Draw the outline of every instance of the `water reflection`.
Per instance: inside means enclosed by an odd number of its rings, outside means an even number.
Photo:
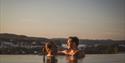
[[[68,63],[78,63],[78,58],[77,58],[73,56],[67,56],[66,59]]]
[[[46,59],[47,60],[43,62],[45,63],[57,63],[57,58],[54,56],[47,56]]]
[[[45,57],[43,56],[43,61],[42,61],[43,63],[60,63],[61,62],[61,63],[81,63],[82,61],[81,60],[83,60],[84,58],[79,58],[75,56],[61,56],[62,58],[60,58],[60,56],[46,56]],[[64,59],[63,59],[64,58]]]
[[[55,56],[49,56],[51,57],[47,57],[47,63],[57,63],[57,60]]]
[[[84,59],[84,57],[76,56],[66,56],[67,63],[79,63],[79,61]]]

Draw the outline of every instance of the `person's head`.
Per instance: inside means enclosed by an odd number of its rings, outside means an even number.
[[[46,52],[49,54],[53,54],[52,55],[56,54],[57,50],[57,48],[55,44],[54,42],[53,44],[53,42],[49,40],[48,42],[47,40],[47,43],[45,45]]]
[[[79,44],[79,39],[76,37],[74,37],[70,36],[69,38],[68,36],[67,44],[68,48],[77,48]]]

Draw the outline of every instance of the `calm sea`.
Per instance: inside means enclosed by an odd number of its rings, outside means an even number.
[[[125,54],[87,54],[85,58],[78,60],[77,63],[125,63]],[[44,63],[43,60],[43,56],[37,55],[0,55],[0,63]],[[58,56],[56,57],[57,61],[56,63],[71,63],[67,60],[66,56]]]

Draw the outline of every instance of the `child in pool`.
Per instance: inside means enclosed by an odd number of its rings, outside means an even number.
[[[46,53],[47,51],[47,56],[55,56],[57,52],[57,48],[55,44],[56,43],[51,42],[53,41],[48,41],[45,45]]]
[[[46,59],[47,63],[57,63],[57,61],[56,57],[55,57],[57,52],[57,48],[55,44],[56,43],[51,42],[53,41],[48,41],[45,45],[45,49],[47,53],[47,61]]]

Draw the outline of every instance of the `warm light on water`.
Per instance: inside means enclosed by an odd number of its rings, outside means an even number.
[[[124,57],[125,59],[125,54],[89,54],[87,55],[86,56],[86,57],[80,60],[78,60],[78,63],[125,63]],[[0,55],[0,63],[43,63],[43,56],[35,55]],[[65,56],[57,56],[57,63],[68,63],[68,62]]]

